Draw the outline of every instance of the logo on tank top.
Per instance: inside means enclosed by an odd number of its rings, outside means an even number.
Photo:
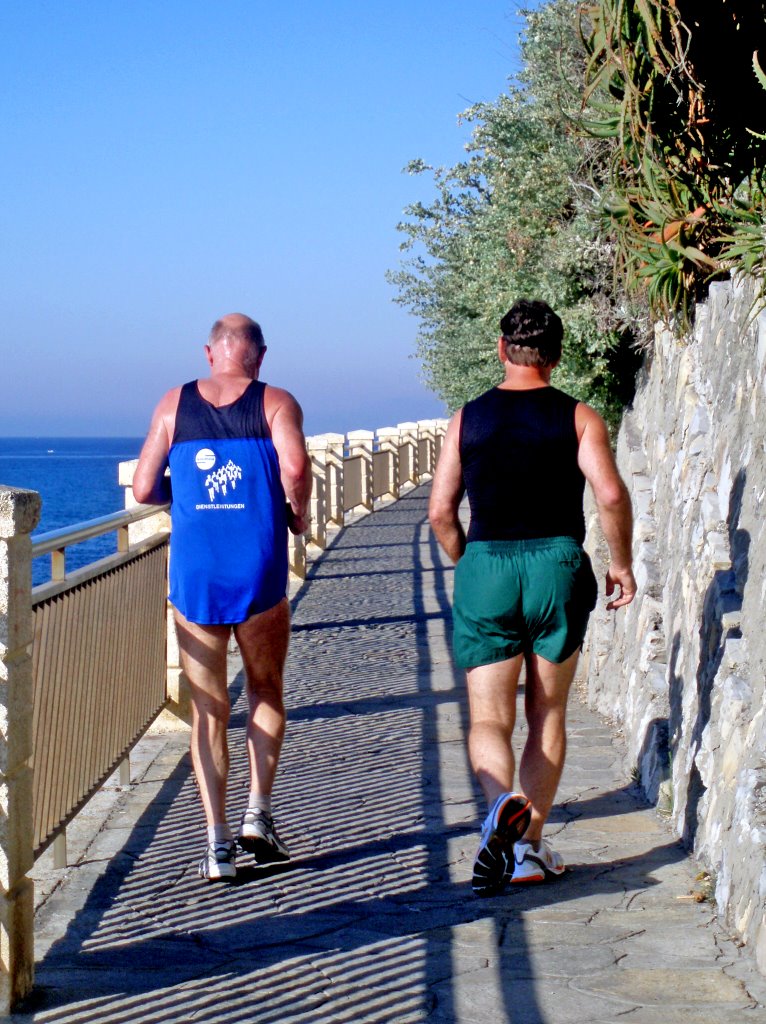
[[[195,457],[195,463],[200,470],[205,470],[210,469],[214,466],[216,459],[215,453],[210,448],[203,448],[198,451]]]
[[[245,504],[220,500],[227,498],[232,498],[236,489],[237,481],[242,480],[242,468],[229,459],[227,463],[207,474],[204,484],[209,496],[209,504],[196,504],[196,510],[221,508],[232,509],[245,509]],[[210,469],[216,464],[216,454],[210,448],[203,448],[198,451],[195,457],[195,465],[203,472]]]

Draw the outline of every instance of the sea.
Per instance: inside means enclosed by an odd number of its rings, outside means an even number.
[[[144,439],[119,437],[95,438],[26,437],[22,438],[0,438],[0,484],[38,491],[42,498],[41,520],[33,534],[33,539],[42,534],[124,509],[124,490],[118,484],[118,463],[138,457]],[[67,549],[66,566],[68,572],[116,551],[116,534],[111,533]],[[33,560],[32,583],[37,585],[50,579],[50,555]]]

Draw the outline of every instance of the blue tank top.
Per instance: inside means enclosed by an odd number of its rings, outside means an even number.
[[[202,398],[195,380],[182,387],[169,457],[172,497],[171,508],[170,601],[188,620],[200,624],[228,624],[242,622],[255,613],[270,609],[285,596],[287,584],[287,529],[286,500],[280,477],[278,458],[263,410],[264,382],[253,381],[237,401],[219,408]]]
[[[467,541],[516,540],[569,536],[582,544],[585,533],[583,498],[585,479],[578,465],[578,442],[575,424],[576,399],[553,387],[542,387],[537,389],[517,390],[494,388],[465,405],[461,419],[460,450],[463,478],[472,513]]]

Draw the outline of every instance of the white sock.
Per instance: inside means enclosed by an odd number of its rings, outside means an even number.
[[[208,842],[215,843],[233,840],[233,835],[227,823],[225,822],[208,827],[207,831],[208,835]]]
[[[268,814],[272,813],[272,804],[271,795],[263,795],[251,792],[250,791],[248,801],[248,810],[260,810]]]

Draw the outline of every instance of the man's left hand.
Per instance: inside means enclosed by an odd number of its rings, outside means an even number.
[[[637,587],[631,567],[621,568],[611,564],[606,575],[606,597],[611,597],[617,587],[620,591],[619,596],[610,601],[607,605],[607,610],[611,610],[630,604],[635,596]]]

